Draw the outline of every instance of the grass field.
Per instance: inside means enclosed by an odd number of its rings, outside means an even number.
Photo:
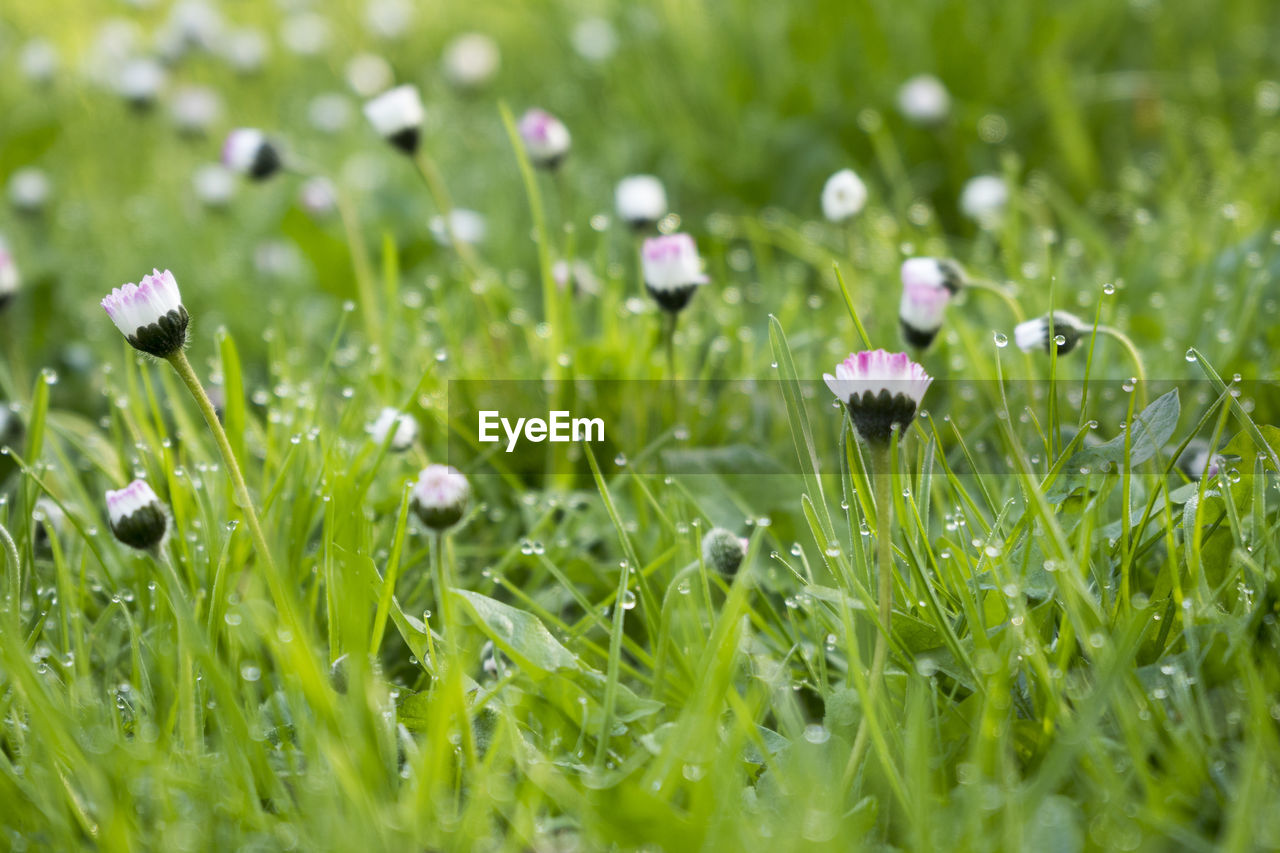
[[[16,850],[1210,850],[1280,850],[1280,360],[1280,47],[1280,6],[1263,0],[1081,0],[1068,4],[946,0],[636,0],[11,2],[0,8],[0,233],[18,286],[0,309],[0,848]],[[884,448],[866,440],[820,378],[853,351],[901,350],[899,266],[913,255],[953,259],[968,273],[932,346],[909,352],[935,379],[914,420]],[[693,236],[709,278],[674,322],[646,293],[639,242],[614,211],[619,178],[658,175],[672,204],[659,229]],[[98,302],[154,268],[173,271],[187,312],[189,375],[130,347]],[[605,422],[605,441],[506,447],[478,440],[477,411],[493,405],[527,417],[561,407]],[[385,143],[361,112],[367,98],[400,82],[418,85],[428,114],[416,157]],[[105,493],[145,479],[165,511],[165,540],[137,551],[115,537]],[[424,524],[414,481],[429,462],[456,466],[472,491],[461,520],[440,534]],[[259,182],[215,168],[229,130],[260,127],[287,167]],[[529,107],[546,108],[568,125],[573,145],[557,170],[537,169],[517,125]],[[1076,346],[1020,348],[1016,327],[1056,309],[1079,317]],[[866,206],[844,223],[823,218],[823,184],[846,167],[866,182]],[[929,119],[900,104],[900,86],[923,73],[944,83],[950,107]],[[369,426],[387,406],[410,414],[418,430],[407,450]],[[715,526],[747,541],[740,567],[702,547]],[[448,205],[483,215],[484,239],[462,244],[466,222],[431,227]],[[997,177],[1008,198],[977,217],[972,177]]]

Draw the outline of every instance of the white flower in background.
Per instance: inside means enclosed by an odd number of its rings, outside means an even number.
[[[903,116],[913,123],[926,126],[939,124],[947,119],[951,106],[951,98],[944,84],[935,76],[928,74],[921,74],[908,79],[899,89],[897,95],[898,107]]]
[[[452,237],[462,243],[473,245],[482,243],[486,238],[488,229],[486,217],[477,211],[464,208],[452,208],[449,214],[448,227],[445,218],[439,215],[433,216],[428,223],[428,228],[433,238],[442,246],[452,246],[451,231]]]
[[[182,0],[172,7],[167,20],[159,34],[158,39],[166,55],[176,59],[189,50],[200,50],[211,51],[217,46],[224,30],[223,18],[217,6],[203,0]]]
[[[220,40],[219,53],[229,66],[237,72],[245,75],[255,73],[263,67],[270,53],[270,44],[264,33],[256,29],[244,28],[229,32]]]
[[[148,57],[140,57],[129,60],[121,67],[115,86],[117,93],[132,105],[139,108],[146,108],[152,105],[158,97],[167,80],[167,73],[162,65],[155,59]]]
[[[394,72],[389,63],[381,56],[371,53],[360,53],[351,58],[346,64],[345,75],[347,83],[356,94],[362,98],[368,99],[390,88],[394,81]]]
[[[321,14],[311,11],[302,11],[291,14],[285,18],[281,26],[281,39],[288,50],[297,55],[304,56],[315,56],[326,50],[330,44],[332,32],[329,20]]]
[[[92,45],[84,52],[81,64],[83,74],[96,85],[106,89],[114,89],[122,67],[139,52],[142,32],[134,22],[118,18],[112,18],[104,22],[95,33]]]
[[[16,262],[6,244],[0,239],[0,312],[12,301],[19,288],[21,279]],[[0,414],[5,413],[4,409],[0,407]],[[0,429],[0,437],[4,430]]]
[[[302,275],[306,266],[305,258],[296,244],[285,239],[270,239],[259,243],[254,249],[253,257],[254,269],[262,278],[285,280],[296,279]]]
[[[835,396],[847,407],[856,430],[864,441],[874,444],[888,443],[894,427],[903,432],[914,418],[920,403],[933,380],[920,365],[912,361],[906,353],[892,353],[880,349],[852,354],[837,366],[835,375],[823,374],[824,381]]]
[[[418,425],[416,420],[410,415],[391,407],[381,409],[378,418],[368,426],[367,430],[374,442],[380,446],[389,441],[389,449],[396,452],[405,451],[412,446],[418,434]]]
[[[336,189],[333,184],[327,177],[317,176],[304,181],[299,191],[299,200],[302,207],[314,218],[321,219],[327,217],[336,209],[337,201]]]
[[[368,0],[365,9],[365,25],[370,33],[383,39],[393,39],[404,35],[411,25],[414,14],[414,4],[408,0]]]
[[[600,282],[590,264],[578,257],[571,262],[564,259],[557,260],[552,267],[552,277],[560,290],[571,288],[574,293],[589,295],[598,294],[601,290]]]
[[[473,32],[457,36],[446,45],[442,58],[442,66],[445,77],[455,86],[466,89],[477,88],[489,82],[499,70],[501,58],[499,47],[493,38],[483,33]]]
[[[615,193],[616,210],[620,219],[636,231],[651,228],[668,212],[667,196],[663,185],[657,177],[650,175],[633,175],[624,178],[618,183]]]
[[[229,133],[223,145],[221,160],[225,166],[240,174],[255,180],[264,180],[278,171],[282,166],[282,159],[278,150],[262,131],[252,128],[238,128]]]
[[[422,522],[431,529],[441,531],[456,524],[463,516],[471,491],[470,486],[465,476],[454,467],[433,463],[422,470],[411,491],[411,507]]]
[[[702,555],[704,564],[722,575],[731,576],[736,573],[746,555],[748,544],[747,540],[724,528],[715,527],[707,532],[702,541]]]
[[[559,119],[542,109],[532,108],[523,115],[519,123],[518,131],[530,160],[537,167],[553,170],[559,166],[568,152],[571,144],[571,138],[568,128]]]
[[[24,167],[14,172],[10,177],[8,184],[8,193],[12,205],[20,211],[28,213],[40,212],[47,204],[52,191],[50,180],[44,171],[35,167]]]
[[[100,302],[110,318],[132,346],[146,353],[163,358],[178,352],[185,345],[189,316],[182,302],[177,281],[168,269],[162,272],[157,269],[142,278],[140,284],[128,283],[115,289]]]
[[[174,92],[170,101],[170,114],[175,125],[181,132],[194,135],[203,134],[220,119],[222,112],[222,99],[215,89],[205,86],[184,86]]]
[[[648,238],[644,242],[641,253],[643,274],[647,290],[664,310],[674,313],[679,312],[687,305],[696,289],[708,281],[693,238],[689,234],[678,233]]]
[[[233,199],[236,188],[235,174],[223,165],[216,163],[206,163],[196,169],[192,178],[192,186],[194,194],[201,203],[212,208],[223,208]]]
[[[903,286],[924,285],[945,289],[953,295],[959,292],[966,279],[963,269],[955,262],[948,259],[925,257],[913,257],[904,261],[901,267],[900,275]]]
[[[115,537],[125,545],[138,550],[149,550],[159,545],[165,535],[167,521],[164,509],[152,488],[144,480],[135,480],[123,489],[106,491],[106,501],[110,527]]]
[[[576,23],[571,33],[571,40],[574,50],[583,58],[589,61],[599,63],[608,60],[617,51],[618,41],[616,30],[608,20],[598,17],[587,17]]]
[[[313,128],[323,133],[331,134],[336,133],[346,127],[351,122],[352,106],[347,95],[336,92],[327,92],[319,94],[312,98],[308,105],[308,119]]]
[[[851,169],[843,169],[833,174],[825,183],[822,193],[821,202],[824,215],[829,221],[837,223],[844,222],[862,211],[867,201],[868,193],[866,186],[859,176]]]
[[[1057,339],[1057,354],[1065,355],[1074,349],[1091,327],[1075,316],[1063,311],[1055,311],[1050,314],[1016,325],[1014,332],[1016,346],[1025,353],[1039,350],[1049,354],[1051,342]],[[1050,327],[1051,317],[1053,327],[1051,332]]]
[[[901,331],[904,339],[909,346],[922,350],[930,346],[942,325],[946,307],[952,295],[947,289],[918,281],[904,284],[900,304],[899,318]]]
[[[962,214],[978,223],[981,228],[988,229],[998,226],[1002,218],[1009,199],[1009,190],[1003,178],[991,175],[982,175],[970,179],[962,189],[959,204]]]
[[[407,154],[413,155],[419,146],[422,126],[426,116],[420,93],[416,86],[405,84],[389,90],[367,102],[364,106],[364,113],[375,131],[394,146]]]
[[[52,81],[58,70],[60,61],[58,52],[52,43],[42,38],[34,38],[27,41],[22,47],[19,53],[19,69],[26,80],[34,84],[46,84]]]

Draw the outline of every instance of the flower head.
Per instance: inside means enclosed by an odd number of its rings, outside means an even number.
[[[140,284],[128,283],[114,290],[100,302],[112,320],[133,347],[163,359],[177,352],[185,345],[189,316],[183,304],[176,280],[170,271],[157,271],[143,277]]]
[[[665,190],[660,180],[652,175],[632,175],[622,179],[617,186],[615,194],[616,207],[619,218],[634,230],[642,230],[651,228],[667,213],[668,205]]]
[[[487,236],[488,230],[487,219],[483,214],[473,210],[455,207],[451,209],[447,219],[440,215],[433,216],[428,223],[428,229],[434,239],[443,246],[452,246],[454,238],[461,243],[472,245],[483,243]]]
[[[917,409],[933,379],[905,353],[892,353],[880,349],[853,354],[836,366],[836,375],[824,374],[823,378],[829,388],[847,407],[856,430],[863,440],[873,444],[887,444],[894,428],[905,430],[915,416]]]
[[[485,33],[472,32],[459,35],[446,45],[442,59],[442,67],[445,77],[454,85],[463,89],[473,89],[484,85],[495,75],[499,68],[501,59],[498,44]]]
[[[569,130],[559,119],[542,109],[532,108],[523,115],[518,126],[518,131],[530,159],[534,165],[552,171],[560,165],[570,148],[571,138]]]
[[[14,258],[4,243],[0,240],[0,310],[4,309],[14,297],[20,285],[20,274]]]
[[[17,210],[31,214],[39,213],[46,205],[52,190],[51,181],[44,171],[36,167],[24,167],[13,172],[9,179],[8,190],[10,201]]]
[[[203,135],[222,115],[222,101],[216,90],[205,86],[186,86],[173,93],[170,105],[171,118],[179,131],[185,134],[196,136]]]
[[[904,284],[900,305],[899,320],[904,339],[910,346],[923,350],[932,343],[942,325],[946,308],[952,295],[947,289],[916,281],[909,281]]]
[[[317,219],[322,219],[333,212],[337,204],[336,189],[333,184],[327,177],[317,176],[309,179],[303,183],[299,190],[299,200],[301,205],[308,214]]]
[[[281,169],[283,163],[279,150],[260,130],[252,128],[239,128],[229,132],[222,149],[222,163],[229,168],[254,180],[265,180]]]
[[[419,518],[427,527],[440,531],[452,526],[461,519],[470,497],[470,486],[465,476],[454,467],[441,464],[431,464],[422,470],[411,491],[411,506]]]
[[[1014,332],[1015,343],[1024,353],[1042,349],[1047,354],[1050,350],[1050,343],[1056,340],[1058,355],[1065,355],[1074,349],[1090,327],[1073,315],[1063,311],[1055,311],[1048,315],[1021,323],[1016,326]]]
[[[164,510],[152,488],[144,480],[135,480],[123,489],[105,492],[110,526],[117,539],[131,548],[146,550],[157,546],[165,534],[167,522]]]
[[[409,83],[389,90],[367,102],[364,106],[364,113],[376,132],[397,148],[410,155],[416,152],[420,142],[421,130],[426,114],[418,88]]]
[[[1001,222],[1009,197],[1008,187],[1003,178],[991,175],[982,175],[970,179],[962,189],[959,204],[962,213],[979,224],[984,229],[994,228]]]
[[[904,261],[901,267],[900,276],[904,288],[913,284],[921,284],[944,289],[953,295],[959,292],[966,279],[965,273],[958,263],[948,259],[927,257],[913,257]]]
[[[60,59],[56,47],[44,38],[33,38],[23,45],[19,54],[19,66],[22,74],[30,83],[43,85],[51,82],[58,70]]]
[[[868,194],[866,186],[859,176],[851,169],[843,169],[833,174],[824,185],[821,200],[824,216],[832,222],[840,223],[860,213],[866,204]]]
[[[382,409],[377,419],[368,426],[367,430],[377,444],[381,445],[390,440],[389,448],[396,452],[403,452],[413,445],[418,433],[418,424],[412,416],[392,407],[387,407]]]
[[[157,60],[147,57],[130,59],[121,69],[115,83],[116,91],[131,105],[141,110],[148,109],[156,100],[165,85],[167,74],[164,68]]]
[[[704,563],[720,574],[730,576],[736,573],[746,555],[748,541],[725,528],[715,527],[708,531],[702,541],[702,555]]]
[[[681,233],[652,237],[645,240],[642,249],[642,263],[644,279],[649,292],[663,309],[673,313],[682,310],[688,303],[697,287],[708,282],[694,240],[690,235]]]
[[[939,124],[947,119],[951,105],[951,98],[944,84],[935,76],[928,74],[921,74],[908,79],[899,89],[897,95],[898,108],[904,117],[915,124],[925,126]]]

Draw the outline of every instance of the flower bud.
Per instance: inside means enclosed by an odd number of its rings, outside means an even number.
[[[836,375],[824,374],[824,381],[837,398],[846,405],[859,436],[868,443],[878,445],[887,444],[895,427],[900,433],[909,426],[932,380],[920,365],[914,362],[904,353],[890,353],[881,349],[853,354],[836,366]]]
[[[864,183],[852,169],[843,169],[832,175],[827,181],[823,188],[821,200],[824,215],[829,221],[837,223],[843,222],[861,212],[865,205],[868,197],[868,192]]]
[[[189,316],[183,304],[176,280],[170,271],[153,270],[152,274],[143,277],[140,284],[129,283],[114,289],[101,303],[111,319],[133,347],[154,356],[165,358],[177,352],[185,345]]]
[[[950,112],[951,98],[944,84],[937,77],[927,74],[921,74],[906,80],[897,92],[897,101],[899,110],[908,121],[921,126],[930,126],[940,124],[946,120]]]
[[[693,238],[687,234],[680,233],[647,238],[642,248],[642,264],[645,283],[650,294],[664,310],[676,314],[687,305],[696,289],[709,281],[702,269],[702,264]]]
[[[454,525],[462,518],[470,496],[470,487],[466,477],[453,467],[439,464],[432,464],[423,469],[411,490],[411,507],[424,525],[436,531],[442,531]]]
[[[932,343],[942,325],[946,307],[951,297],[949,291],[944,288],[916,282],[904,284],[900,305],[900,326],[905,342],[910,346],[920,350],[928,348]]]
[[[459,89],[474,89],[483,86],[496,74],[500,65],[500,53],[497,43],[488,35],[481,33],[465,33],[454,38],[445,48],[442,59],[442,69],[447,80]]]
[[[518,131],[530,160],[535,166],[549,170],[554,170],[559,166],[570,149],[571,137],[568,129],[558,118],[543,110],[534,108],[527,111],[519,122]]]
[[[1050,314],[1016,325],[1014,332],[1015,342],[1018,348],[1024,352],[1039,350],[1050,353],[1050,344],[1057,338],[1057,355],[1064,355],[1073,351],[1090,327],[1073,315],[1063,311],[1053,311],[1052,316],[1053,331],[1050,330]]]
[[[414,85],[406,84],[389,90],[367,102],[364,107],[364,113],[375,131],[399,150],[410,155],[416,152],[420,143],[421,131],[426,115],[419,91]]]
[[[418,434],[418,425],[416,420],[408,414],[391,407],[382,408],[378,418],[366,428],[374,442],[381,446],[390,439],[389,448],[396,452],[403,452],[412,446]]]
[[[716,527],[708,531],[702,541],[702,555],[704,563],[718,573],[725,576],[731,576],[736,573],[745,557],[748,545],[747,540],[724,528]]]
[[[278,149],[260,130],[251,128],[239,128],[229,132],[222,149],[222,163],[233,171],[255,180],[261,181],[267,179],[282,168],[283,162]]]
[[[163,506],[150,486],[144,480],[135,480],[122,490],[105,492],[110,526],[116,538],[127,546],[139,550],[147,550],[158,546],[165,534],[167,521]]]
[[[14,259],[4,242],[0,239],[0,312],[14,299],[21,282],[20,274]]]
[[[615,194],[616,209],[619,218],[635,231],[652,229],[668,210],[667,197],[663,185],[659,179],[651,175],[632,175],[622,179],[617,186]]]
[[[998,226],[1002,219],[1009,197],[1008,187],[1003,178],[991,175],[981,175],[973,178],[966,183],[962,190],[959,205],[962,213],[967,217],[977,222],[981,228],[990,229]]]

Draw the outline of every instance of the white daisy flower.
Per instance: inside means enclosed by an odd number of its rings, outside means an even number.
[[[177,353],[185,345],[189,316],[182,302],[177,282],[170,271],[153,270],[152,274],[143,277],[140,284],[129,283],[115,289],[100,302],[108,315],[133,347],[161,358]]]
[[[859,176],[851,169],[843,169],[833,174],[825,183],[822,193],[821,202],[824,215],[828,220],[837,223],[845,221],[861,212],[867,202],[868,194],[866,186]]]
[[[914,418],[920,403],[933,380],[920,365],[912,361],[906,353],[892,353],[880,349],[852,354],[837,366],[835,375],[824,374],[824,381],[835,396],[846,405],[858,434],[868,443],[881,444],[889,441],[893,428],[904,431]]]

